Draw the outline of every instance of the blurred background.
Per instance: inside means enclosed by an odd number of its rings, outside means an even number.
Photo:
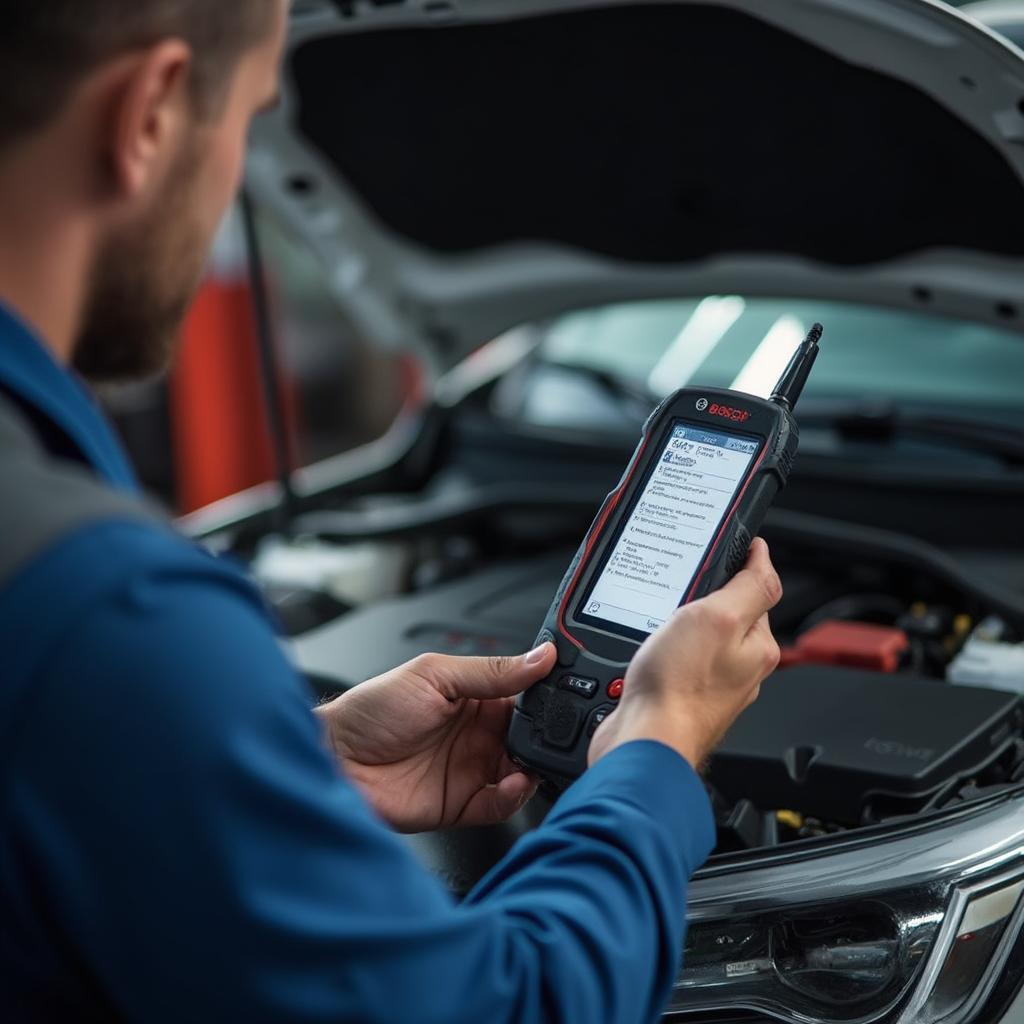
[[[174,514],[185,514],[276,477],[252,306],[252,296],[241,219],[236,212],[223,226],[205,284],[188,319],[178,360],[169,378],[107,391],[103,397],[148,490]],[[305,250],[257,213],[268,279],[275,345],[282,372],[281,406],[285,414],[292,466],[307,466],[382,437],[405,404],[416,399],[419,375],[413,356],[382,352],[368,345],[343,315],[319,266]],[[582,369],[614,377],[628,385],[638,373],[657,391],[660,378],[682,380],[676,363],[682,329],[697,316],[723,319],[723,343],[717,351],[712,383],[731,383],[777,326],[783,305],[792,313],[794,304],[715,296],[702,300],[643,304],[584,312],[554,324],[538,325],[539,376],[519,381],[518,395],[504,391],[505,412],[539,423],[585,406],[566,400]],[[845,327],[880,341],[873,351],[863,344],[856,350],[864,367],[872,367],[868,381],[853,366],[838,367],[834,383],[854,392],[902,377],[887,339],[893,331],[919,342],[907,356],[922,355],[935,331],[959,330],[962,326],[877,311],[837,308],[830,311],[830,330],[842,333]],[[954,1],[953,5],[977,14],[1019,43],[1024,42],[1024,2],[1019,0]],[[973,328],[972,346],[984,340],[1005,357],[988,363],[990,373],[972,389],[978,401],[1005,398],[997,393],[1019,368],[1004,365],[1010,348],[997,333]],[[628,368],[614,365],[621,335],[644,338],[647,351]]]
[[[175,514],[184,514],[276,477],[253,309],[253,299],[241,219],[236,211],[222,226],[205,282],[187,321],[178,357],[169,378],[107,390],[103,396],[147,490]],[[417,375],[411,357],[385,353],[366,345],[341,312],[317,263],[303,249],[279,232],[272,221],[257,215],[269,289],[274,338],[282,374],[281,406],[285,410],[292,466],[306,466],[382,437],[416,387]]]

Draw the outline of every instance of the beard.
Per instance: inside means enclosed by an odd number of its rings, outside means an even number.
[[[124,383],[148,378],[166,371],[173,360],[182,323],[201,282],[207,258],[207,238],[192,218],[190,161],[183,160],[142,221],[120,230],[103,244],[94,265],[87,294],[83,321],[73,356],[73,366],[83,377],[95,384]]]

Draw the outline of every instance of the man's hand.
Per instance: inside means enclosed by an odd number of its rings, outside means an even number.
[[[359,786],[379,814],[400,832],[419,832],[443,827],[492,824],[508,819],[533,795],[537,783],[514,765],[505,752],[505,740],[515,696],[551,672],[555,659],[555,648],[550,643],[519,658],[459,658],[427,654],[393,671],[361,685],[318,711],[326,725],[330,742],[347,776]]]
[[[632,740],[651,739],[670,745],[698,769],[742,711],[758,697],[761,683],[778,665],[779,649],[769,628],[767,612],[781,600],[782,586],[770,560],[767,545],[760,538],[754,542],[746,567],[723,589],[674,613],[673,618],[643,645],[626,672],[624,694],[619,707],[596,732],[588,757],[591,764],[617,747]]]

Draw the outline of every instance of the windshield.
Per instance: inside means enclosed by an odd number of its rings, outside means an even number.
[[[825,324],[825,341],[803,400],[882,401],[931,407],[988,418],[1008,412],[1024,414],[1021,393],[1024,376],[1024,336],[1015,332],[942,317],[831,302],[733,296],[687,300],[660,300],[622,304],[568,314],[542,327],[534,367],[539,376],[522,392],[517,415],[531,421],[570,426],[590,421],[596,409],[569,396],[583,384],[576,377],[602,378],[625,386],[625,390],[658,398],[687,385],[726,387],[767,397],[796,347],[816,320]]]

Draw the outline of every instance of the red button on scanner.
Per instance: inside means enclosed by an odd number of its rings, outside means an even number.
[[[624,680],[620,678],[615,680],[609,684],[607,691],[608,698],[618,700],[622,695],[624,687]]]

